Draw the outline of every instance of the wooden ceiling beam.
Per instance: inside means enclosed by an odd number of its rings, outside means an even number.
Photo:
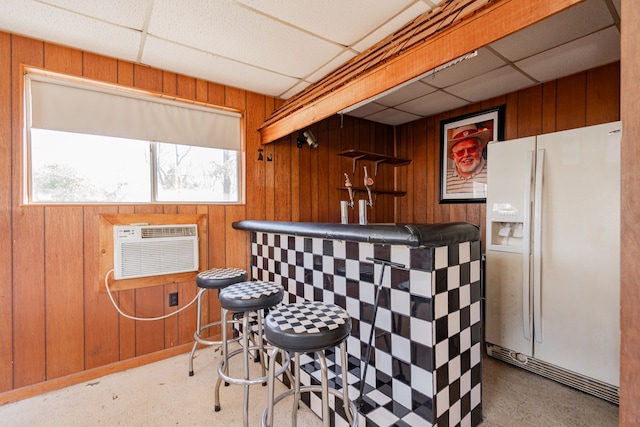
[[[462,10],[454,11],[461,18],[457,23],[455,15],[441,18],[456,23],[441,30],[431,31],[431,35],[420,41],[415,41],[403,50],[398,50],[399,44],[392,39],[405,37],[407,33],[424,31],[420,29],[433,17],[425,18],[426,14],[416,19],[388,39],[364,52],[328,76],[287,101],[268,118],[260,129],[262,143],[266,144],[274,141],[415,78],[435,68],[549,17],[585,0],[479,0],[465,5]],[[393,56],[380,51],[385,49],[395,49]],[[376,61],[375,57],[380,62],[367,65],[366,61]]]

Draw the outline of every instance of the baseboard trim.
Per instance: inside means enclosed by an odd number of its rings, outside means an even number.
[[[0,406],[32,397],[69,386],[88,381],[108,375],[162,360],[185,353],[191,350],[193,343],[186,343],[178,346],[114,363],[107,365],[75,373],[58,378],[0,393]],[[185,359],[185,375],[188,375],[188,363]]]

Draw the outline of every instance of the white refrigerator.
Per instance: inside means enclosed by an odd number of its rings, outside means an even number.
[[[618,404],[619,376],[619,306],[620,154],[621,122],[610,123],[514,140],[493,142],[488,145],[487,228],[485,283],[485,338],[487,354],[494,357]]]

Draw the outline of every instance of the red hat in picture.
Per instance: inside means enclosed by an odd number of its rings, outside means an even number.
[[[447,141],[447,153],[448,157],[452,158],[452,148],[459,142],[470,139],[478,139],[480,146],[480,150],[484,150],[493,133],[491,129],[485,128],[478,129],[475,124],[470,124],[459,127],[453,130],[453,137]]]

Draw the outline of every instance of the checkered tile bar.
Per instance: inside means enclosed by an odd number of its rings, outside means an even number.
[[[377,427],[404,426],[476,426],[482,421],[481,376],[480,269],[481,249],[480,242],[466,242],[438,248],[409,248],[404,246],[342,241],[258,232],[251,232],[252,275],[255,279],[280,283],[285,289],[284,303],[293,303],[307,300],[334,303],[346,309],[352,319],[352,330],[348,340],[348,384],[350,397],[355,400],[358,396],[367,342],[372,325],[374,299],[381,266],[373,264],[367,257],[379,258],[406,265],[408,269],[386,268],[381,291],[374,336],[374,347],[367,371],[364,402],[360,410],[367,426]],[[318,363],[302,358],[302,384],[317,384]],[[341,388],[339,351],[328,351],[332,382],[337,389]],[[340,401],[334,403],[331,425],[342,426],[347,424]],[[305,403],[320,414],[319,396],[305,396]]]

